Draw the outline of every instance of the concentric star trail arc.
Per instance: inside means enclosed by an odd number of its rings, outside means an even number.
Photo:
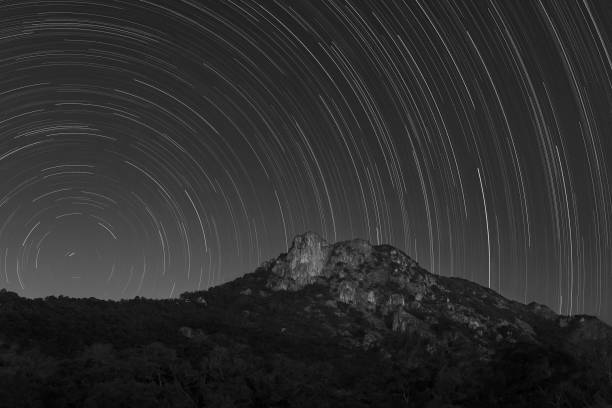
[[[244,0],[108,1],[10,1],[0,4],[0,285],[26,296],[166,297],[223,283],[255,269],[258,264],[287,249],[294,235],[312,229],[332,241],[359,237],[400,247],[433,273],[471,279],[518,300],[543,302],[562,314],[590,313],[612,320],[611,288],[612,246],[612,196],[610,188],[612,137],[612,5],[605,1],[503,0],[364,1],[334,0],[253,2]]]

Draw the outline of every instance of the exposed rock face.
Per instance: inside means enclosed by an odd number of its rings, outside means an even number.
[[[298,290],[307,285],[314,282],[317,277],[322,275],[323,269],[329,257],[330,248],[325,240],[318,235],[312,232],[308,232],[304,234],[296,236],[288,253],[283,257],[279,257],[273,264],[271,270],[274,275],[274,279],[269,282],[269,287],[275,290]]]
[[[273,274],[268,283],[268,287],[274,290],[298,290],[317,281],[318,277],[329,277],[335,274],[339,268],[355,269],[367,261],[371,256],[373,248],[369,242],[359,239],[341,242],[330,245],[324,239],[314,232],[309,232],[295,237],[291,247],[286,255],[282,255],[275,260],[262,266],[272,265],[270,269]]]

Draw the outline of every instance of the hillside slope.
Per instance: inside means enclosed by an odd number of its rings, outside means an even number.
[[[0,291],[0,407],[40,406],[57,407],[207,406],[214,407],[401,407],[547,407],[612,407],[612,329],[592,316],[559,316],[543,305],[517,303],[468,280],[432,275],[401,251],[388,245],[373,246],[362,239],[329,244],[314,233],[297,236],[289,252],[263,264],[254,272],[210,290],[182,294],[179,300],[138,299],[117,302],[59,297],[29,300],[5,291]]]

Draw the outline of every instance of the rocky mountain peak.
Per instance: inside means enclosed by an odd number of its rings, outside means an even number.
[[[295,237],[289,251],[269,263],[271,275],[268,281],[268,287],[274,290],[286,290],[295,291],[315,282],[324,283],[331,279],[340,277],[345,280],[351,280],[351,277],[360,280],[372,280],[380,283],[388,281],[390,277],[387,270],[368,268],[367,266],[380,266],[384,263],[395,263],[395,273],[399,269],[406,272],[410,266],[417,266],[415,262],[402,252],[390,247],[374,247],[367,240],[357,239],[343,241],[331,244],[314,232],[307,232]],[[370,272],[375,272],[370,276],[365,276]]]
[[[492,350],[499,344],[510,344],[524,342],[540,346],[547,343],[545,331],[551,330],[572,331],[572,335],[566,334],[565,338],[608,338],[612,333],[605,324],[573,323],[577,318],[560,316],[545,306],[534,303],[526,305],[505,298],[493,290],[463,279],[435,275],[422,268],[411,258],[400,250],[389,245],[372,245],[367,241],[360,239],[329,243],[313,231],[295,237],[289,251],[262,266],[265,288],[273,292],[290,291],[298,292],[312,285],[316,285],[310,293],[318,293],[318,299],[308,308],[331,307],[336,314],[344,305],[363,314],[369,323],[364,336],[363,344],[370,348],[383,336],[385,330],[404,333],[417,333],[420,337],[430,339],[440,347],[461,338],[475,347]]]

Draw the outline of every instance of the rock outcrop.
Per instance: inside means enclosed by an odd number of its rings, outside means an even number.
[[[330,248],[325,240],[315,233],[309,232],[294,238],[292,246],[287,254],[278,258],[273,264],[271,268],[272,276],[268,286],[274,290],[298,290],[315,281],[317,277],[322,275],[325,266],[329,257]]]

